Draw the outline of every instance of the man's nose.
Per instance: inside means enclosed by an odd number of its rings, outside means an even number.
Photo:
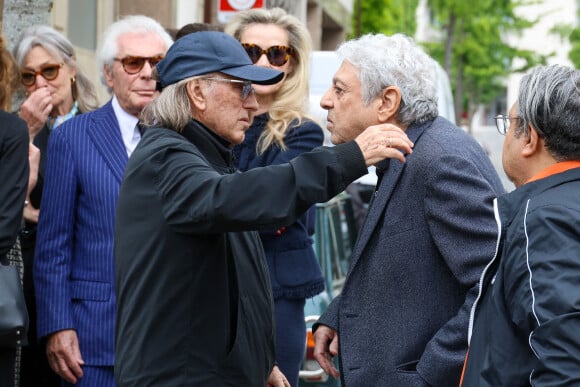
[[[259,106],[256,96],[255,92],[251,92],[243,101],[243,107],[250,110],[258,110]]]
[[[140,72],[140,76],[148,78],[151,78],[152,76],[153,67],[149,61],[148,60],[144,63],[143,67]]]
[[[329,94],[331,91],[330,87],[324,94],[321,99],[320,101],[320,105],[323,109],[328,110],[332,108],[332,99],[331,99]]]

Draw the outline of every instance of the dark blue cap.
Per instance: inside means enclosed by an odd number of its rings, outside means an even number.
[[[253,65],[247,53],[238,41],[229,35],[219,31],[201,31],[186,35],[177,40],[169,49],[164,59],[156,65],[161,88],[191,77],[216,72],[220,72],[244,80],[248,80],[258,84],[273,84],[279,82],[283,76],[283,72]]]

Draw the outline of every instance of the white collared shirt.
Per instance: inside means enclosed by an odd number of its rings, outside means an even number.
[[[123,110],[118,101],[115,95],[113,95],[112,104],[113,109],[116,117],[119,124],[121,135],[128,155],[129,157],[137,145],[141,138],[141,135],[137,127],[138,119],[132,115]]]

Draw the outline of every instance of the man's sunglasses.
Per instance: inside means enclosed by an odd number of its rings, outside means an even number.
[[[259,46],[255,44],[249,43],[243,43],[242,45],[246,51],[249,57],[254,64],[258,61],[263,54],[265,54],[270,64],[276,66],[281,66],[285,64],[289,59],[292,54],[293,56],[294,50],[292,47],[287,47],[282,45],[272,46],[264,50]]]
[[[117,61],[121,62],[124,70],[127,74],[137,74],[143,69],[145,62],[148,62],[151,68],[152,68],[165,57],[161,55],[157,55],[159,56],[149,57],[129,56],[122,58],[113,58]]]
[[[58,77],[60,68],[65,64],[63,63],[61,64],[48,64],[41,67],[40,70],[33,71],[31,70],[22,71],[20,77],[21,83],[25,86],[31,86],[35,84],[37,76],[40,75],[46,80],[49,81],[56,79]]]
[[[208,77],[206,78],[200,78],[205,80],[214,81],[218,81],[225,82],[242,85],[241,90],[241,97],[244,102],[247,98],[248,98],[250,94],[254,93],[255,91],[252,85],[252,82],[248,80],[242,80],[222,78],[212,77]]]

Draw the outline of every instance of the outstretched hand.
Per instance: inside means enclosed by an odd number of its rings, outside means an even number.
[[[380,124],[371,126],[366,129],[355,138],[355,141],[359,146],[363,154],[367,166],[373,165],[387,158],[394,158],[405,163],[405,156],[412,153],[413,142],[409,140],[405,132],[400,128],[392,124]]]

